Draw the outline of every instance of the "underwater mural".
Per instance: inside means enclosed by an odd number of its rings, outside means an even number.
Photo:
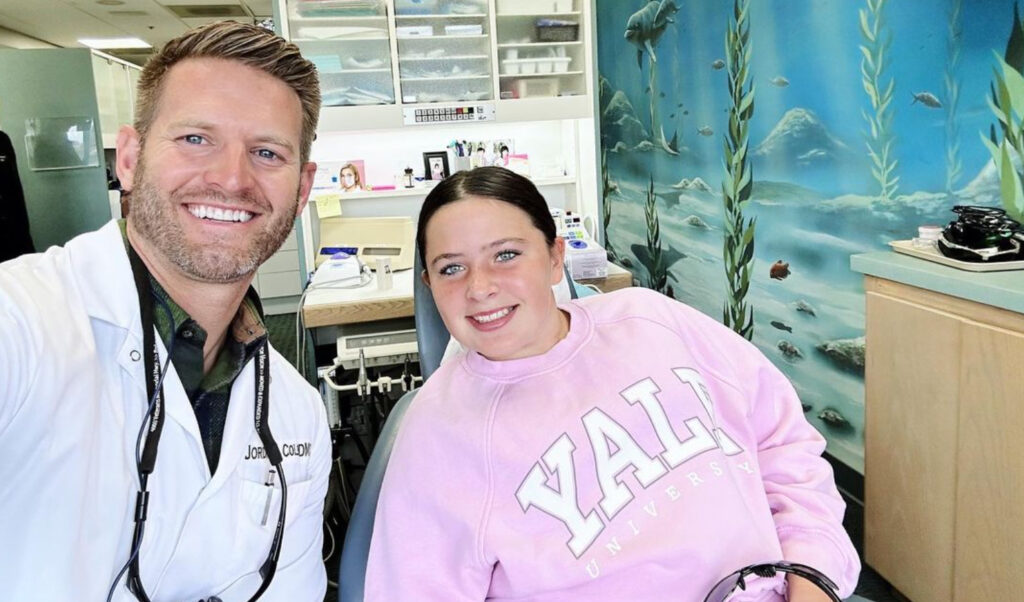
[[[1013,0],[932,0],[924,3],[887,0],[596,0],[604,239],[611,260],[631,270],[636,282],[688,303],[753,341],[793,381],[809,419],[826,437],[831,455],[863,473],[864,307],[862,276],[849,269],[850,254],[888,249],[889,241],[913,238],[919,225],[949,223],[956,204],[999,206],[1018,219],[1024,216],[1021,156],[1024,150],[1024,28]]]

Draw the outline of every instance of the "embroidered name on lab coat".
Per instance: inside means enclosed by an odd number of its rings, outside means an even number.
[[[310,455],[311,451],[311,442],[302,442],[298,443],[284,444],[280,446],[281,452],[283,457],[305,457]],[[266,453],[263,446],[257,446],[249,445],[246,456],[242,459],[247,460],[258,460],[266,458]]]

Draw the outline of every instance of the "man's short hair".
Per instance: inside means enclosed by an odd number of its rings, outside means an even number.
[[[152,124],[161,95],[161,87],[170,68],[180,61],[192,58],[213,58],[231,60],[260,70],[287,84],[298,96],[303,112],[300,152],[301,163],[308,161],[311,146],[316,130],[321,102],[320,88],[316,69],[312,62],[302,57],[298,47],[270,31],[261,27],[230,21],[222,21],[193,29],[164,45],[158,53],[146,62],[138,83],[138,98],[133,125],[144,141],[149,128]]]

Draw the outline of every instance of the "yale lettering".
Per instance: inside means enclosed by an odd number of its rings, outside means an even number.
[[[647,488],[678,466],[712,449],[719,448],[727,455],[736,455],[744,450],[716,425],[712,402],[699,374],[694,369],[673,369],[674,376],[690,387],[708,416],[712,431],[698,416],[684,420],[678,433],[672,425],[657,394],[661,391],[650,378],[646,378],[621,391],[620,395],[626,402],[643,410],[665,451],[652,455],[641,447],[627,430],[598,408],[591,409],[582,420],[594,456],[594,467],[602,496],[598,504],[606,520],[593,508],[585,512],[580,506],[577,494],[577,471],[573,461],[574,441],[564,432],[546,451],[539,462],[534,465],[516,491],[516,497],[524,513],[533,507],[562,522],[569,531],[568,547],[577,559],[591,546],[610,520],[635,498],[634,492],[623,482],[625,474],[632,474],[643,488]],[[652,516],[658,516],[652,501],[643,509]],[[669,497],[679,496],[678,490],[673,487]],[[697,485],[691,472],[690,481]],[[688,436],[680,439],[680,432]]]

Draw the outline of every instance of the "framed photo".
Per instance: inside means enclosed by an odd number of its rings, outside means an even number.
[[[438,151],[436,152],[423,152],[424,170],[424,178],[427,180],[439,181],[451,175],[448,160],[447,151]]]

